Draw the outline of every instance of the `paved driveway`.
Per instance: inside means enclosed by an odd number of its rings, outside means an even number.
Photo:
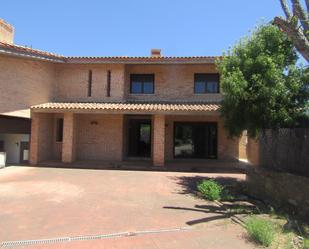
[[[209,174],[161,172],[122,171],[44,168],[20,167],[11,167],[0,170],[0,241],[33,240],[40,239],[92,235],[102,235],[123,232],[142,232],[133,236],[125,236],[102,239],[86,238],[82,241],[75,241],[49,244],[31,245],[24,248],[152,248],[254,248],[245,238],[245,233],[240,226],[232,223],[218,212],[210,211],[207,202],[191,195],[189,185],[197,179],[203,177],[230,177],[244,179],[244,175],[228,174]]]

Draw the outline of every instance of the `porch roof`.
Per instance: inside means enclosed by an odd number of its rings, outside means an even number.
[[[67,103],[52,102],[36,105],[31,107],[31,110],[35,112],[55,112],[68,111],[89,113],[90,112],[111,112],[121,113],[130,112],[163,113],[170,113],[168,112],[177,113],[210,113],[208,112],[214,113],[218,112],[220,107],[220,103],[186,103],[182,102],[166,103],[150,102],[146,103],[144,102],[136,103],[118,102],[120,103],[110,102],[101,102],[97,103],[91,102],[86,103],[80,102]]]

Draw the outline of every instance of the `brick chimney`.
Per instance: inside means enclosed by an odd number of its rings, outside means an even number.
[[[2,19],[0,17],[0,42],[4,43],[13,44],[14,40],[14,30],[13,26],[9,24]]]
[[[161,49],[151,49],[151,57],[161,57],[162,56],[161,53]]]

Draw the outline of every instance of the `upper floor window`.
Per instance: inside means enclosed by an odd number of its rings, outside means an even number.
[[[194,75],[194,93],[219,93],[219,74],[213,73],[199,73]]]
[[[154,74],[131,74],[130,79],[130,93],[139,94],[153,94],[154,92]]]

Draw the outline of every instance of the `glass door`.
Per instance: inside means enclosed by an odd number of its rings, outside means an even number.
[[[128,156],[133,157],[150,157],[151,155],[151,120],[139,119],[130,119],[129,122],[129,131],[128,152]]]
[[[196,123],[190,122],[186,122],[180,123],[176,122],[174,126],[174,158],[217,158],[217,123],[210,123],[200,122]]]

